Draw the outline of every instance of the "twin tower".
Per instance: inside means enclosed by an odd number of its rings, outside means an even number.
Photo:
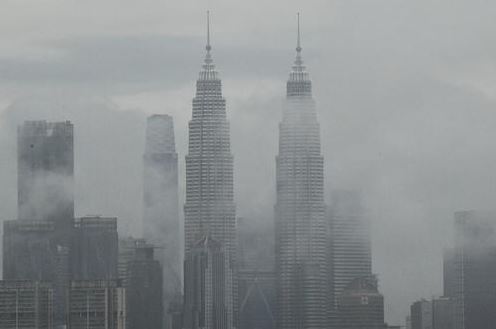
[[[236,219],[233,186],[233,158],[230,145],[230,130],[226,115],[226,103],[222,93],[221,81],[215,68],[211,54],[210,36],[207,32],[206,56],[196,84],[196,94],[193,100],[192,118],[189,124],[189,147],[186,159],[186,198],[184,208],[185,255],[184,270],[184,329],[231,329],[237,327],[238,309],[237,265],[236,256]],[[295,60],[287,85],[287,96],[280,128],[279,143],[279,154],[276,159],[277,173],[277,202],[275,206],[275,247],[277,294],[275,312],[275,321],[279,329],[306,328],[329,328],[332,296],[330,287],[329,264],[327,251],[328,237],[324,199],[324,161],[321,153],[320,130],[312,94],[312,85],[302,59],[298,18],[298,37]]]

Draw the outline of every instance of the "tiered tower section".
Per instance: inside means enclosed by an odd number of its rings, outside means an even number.
[[[277,165],[277,203],[275,207],[276,229],[277,313],[277,325],[278,329],[328,328],[329,298],[329,271],[327,251],[327,229],[325,215],[323,158],[321,154],[320,130],[312,94],[312,85],[302,61],[299,28],[296,59],[287,84],[287,98],[280,127],[279,154],[276,159]]]

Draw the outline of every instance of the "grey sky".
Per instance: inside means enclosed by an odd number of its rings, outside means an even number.
[[[245,1],[71,0],[5,0],[0,3],[0,215],[1,219],[15,218],[16,205],[15,150],[16,124],[25,119],[72,120],[76,128],[76,214],[100,213],[119,216],[121,233],[138,232],[141,213],[141,159],[144,143],[144,117],[152,112],[173,114],[179,154],[183,166],[195,79],[204,55],[205,10],[212,10],[213,57],[223,79],[232,133],[238,214],[259,222],[272,220],[278,127],[285,84],[295,53],[295,12],[302,12],[303,56],[312,77],[320,119],[326,167],[326,188],[356,188],[363,191],[373,222],[374,271],[379,274],[381,290],[386,296],[386,318],[392,323],[402,323],[410,302],[418,298],[441,294],[441,252],[452,240],[452,212],[464,208],[494,208],[496,185],[494,141],[496,137],[496,44],[494,40],[496,3],[480,0],[299,0]]]

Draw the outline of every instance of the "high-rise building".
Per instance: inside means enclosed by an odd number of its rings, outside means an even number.
[[[411,325],[412,329],[432,329],[433,321],[433,309],[432,302],[424,299],[417,301],[411,305],[410,309],[410,313]]]
[[[331,276],[331,296],[333,297],[332,306],[332,318],[337,319],[339,315],[336,309],[337,301],[347,286],[355,279],[368,277],[372,276],[371,244],[370,233],[370,225],[367,217],[365,216],[360,195],[357,191],[341,190],[336,190],[331,194],[332,198],[330,210],[329,226],[330,236],[329,243]]]
[[[69,287],[67,295],[67,328],[72,329],[126,329],[126,296],[125,289],[120,286],[117,281],[108,280],[98,281],[72,281]]]
[[[209,33],[208,37],[206,49],[206,56],[196,84],[196,94],[193,100],[192,118],[189,124],[189,147],[186,159],[186,201],[184,206],[185,218],[185,260],[191,259],[191,253],[198,242],[207,235],[221,245],[227,260],[226,264],[227,268],[223,277],[213,278],[217,281],[216,289],[221,289],[223,297],[222,322],[208,323],[212,319],[206,318],[205,328],[229,329],[237,326],[237,296],[236,281],[232,277],[236,269],[236,229],[235,206],[233,198],[233,157],[230,150],[230,140],[229,125],[226,115],[226,104],[222,94],[221,81],[212,60]],[[202,307],[211,307],[213,300],[189,300],[193,295],[185,294],[185,309],[196,303],[206,303]],[[185,281],[193,274],[184,273]],[[185,272],[192,267],[185,266]],[[205,295],[211,299],[212,294]]]
[[[232,292],[226,289],[226,286],[230,287],[232,280],[232,271],[229,264],[228,258],[228,254],[224,249],[221,243],[213,239],[208,235],[206,235],[196,243],[186,255],[185,264],[184,293],[185,303],[184,307],[183,328],[187,329],[198,328],[212,329],[233,328],[231,311],[233,307]]]
[[[70,227],[74,214],[74,178],[73,125],[69,121],[61,122],[27,121],[18,128],[18,219],[23,220],[50,220],[59,223],[66,223]]]
[[[5,329],[33,328],[42,329],[54,329],[53,316],[53,294],[52,285],[46,282],[32,281],[0,281],[0,328]]]
[[[451,270],[452,274],[445,273],[445,279],[450,281],[445,284],[447,296],[453,298],[454,308],[454,329],[486,329],[493,328],[496,321],[496,293],[491,293],[496,291],[496,214],[478,211],[460,211],[455,214],[455,242],[453,251],[445,255],[445,270]]]
[[[127,329],[156,328],[163,328],[163,320],[164,312],[162,294],[162,267],[160,263],[154,259],[154,246],[150,244],[142,243],[135,245],[134,255],[133,259],[128,262],[126,279],[124,285],[126,289],[127,309]]]
[[[83,217],[75,220],[75,226],[71,257],[72,265],[73,280],[110,280],[118,278],[118,243],[117,218],[108,218],[96,216],[92,217]]]
[[[3,278],[6,280],[26,280],[51,281],[55,279],[56,265],[57,244],[55,240],[55,222],[45,221],[10,220],[4,222],[3,237]]]
[[[182,270],[180,236],[179,208],[178,199],[178,159],[175,147],[173,119],[170,115],[154,115],[148,117],[147,122],[144,164],[143,236],[150,243],[159,248],[155,250],[155,258],[160,261],[163,268],[164,284],[164,306],[167,311],[172,300],[181,294],[181,280]]]
[[[451,298],[447,297],[440,297],[432,300],[432,329],[453,329],[453,302]]]
[[[348,285],[340,295],[338,299],[338,310],[340,314],[338,328],[345,329],[385,329],[387,326],[384,321],[384,297],[378,292],[377,279],[373,276],[358,278],[349,283]]]
[[[321,153],[320,136],[320,129],[312,93],[312,85],[302,60],[299,31],[299,25],[296,59],[287,84],[287,96],[282,121],[279,127],[279,154],[276,159],[277,193],[277,202],[275,208],[275,217],[277,304],[276,321],[278,329],[307,328],[328,328],[329,298],[329,271],[327,249],[327,222],[325,218],[326,207],[324,203],[324,160]]]

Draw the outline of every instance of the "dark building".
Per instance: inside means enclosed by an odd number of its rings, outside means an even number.
[[[27,221],[13,220],[4,222],[3,237],[3,278],[6,280],[24,280],[47,281],[53,281],[56,275],[57,251],[57,245],[55,227],[55,223],[47,221]]]
[[[275,253],[277,294],[276,303],[276,325],[278,329],[317,328],[329,328],[328,316],[330,304],[328,241],[326,213],[326,207],[324,203],[324,161],[321,151],[320,130],[315,103],[312,94],[312,83],[302,61],[299,30],[299,26],[295,61],[287,83],[286,98],[282,120],[279,126],[279,153],[276,159],[276,179],[277,201],[275,207]]]
[[[33,328],[40,329],[54,329],[53,317],[54,313],[53,306],[53,294],[52,285],[46,282],[32,281],[0,281],[0,328],[5,329]]]
[[[18,219],[23,220],[49,220],[58,223],[66,223],[70,227],[74,214],[74,178],[73,125],[69,121],[61,122],[27,121],[18,128]]]
[[[433,319],[432,328],[435,329],[454,329],[453,316],[453,302],[450,298],[446,297],[441,297],[432,300],[432,321]]]
[[[73,280],[110,280],[118,278],[118,243],[117,218],[89,217],[83,217],[75,220],[75,225],[73,245],[71,256],[73,264]]]
[[[67,298],[67,329],[126,329],[126,296],[125,289],[120,286],[117,281],[108,280],[100,281],[72,281],[68,289]]]
[[[185,299],[183,325],[185,329],[203,328],[208,329],[212,329],[231,328],[230,313],[233,301],[231,291],[226,289],[226,282],[233,281],[232,273],[228,264],[228,257],[220,242],[214,240],[207,235],[196,243],[194,247],[187,254],[185,261],[185,272],[184,293]]]
[[[127,264],[127,272],[125,282],[127,305],[127,328],[132,329],[163,328],[163,320],[164,314],[162,288],[162,268],[160,263],[154,259],[154,249],[153,245],[143,243],[135,244],[134,254],[133,259],[129,260]]]
[[[452,297],[454,305],[454,329],[488,329],[493,328],[496,321],[496,275],[496,214],[476,211],[460,211],[455,214],[455,241],[454,248],[451,252],[446,254],[445,263],[445,271],[452,271],[444,274],[447,297]]]
[[[338,301],[338,309],[340,316],[339,328],[346,329],[385,329],[386,325],[384,321],[384,297],[378,292],[377,281],[374,277],[367,277],[365,278],[358,278],[352,281],[339,296]]]
[[[233,158],[230,147],[230,131],[226,110],[226,102],[222,95],[222,84],[212,59],[209,32],[207,37],[206,56],[196,84],[196,94],[193,100],[192,118],[189,124],[189,144],[186,159],[186,199],[184,207],[185,253],[185,261],[187,265],[184,269],[185,294],[184,298],[185,308],[190,315],[185,315],[185,328],[196,329],[200,322],[205,328],[228,329],[237,327],[237,282],[235,273],[236,269],[236,226],[233,178]],[[222,261],[223,267],[221,272],[208,268],[214,276],[205,286],[214,289],[201,292],[191,282],[199,273],[186,271],[196,271],[199,267],[190,263],[198,258],[194,250],[207,234],[212,244],[222,244],[222,256],[213,250],[214,263]],[[213,314],[211,307],[216,307]]]
[[[433,329],[433,307],[432,302],[424,299],[417,301],[411,305],[410,309],[410,313],[411,329]]]
[[[172,116],[155,114],[147,118],[146,138],[144,160],[144,166],[143,235],[146,240],[159,248],[155,252],[155,258],[160,261],[163,269],[164,283],[164,308],[166,312],[171,302],[181,294],[181,279],[182,271],[178,193],[178,158],[175,147],[173,120]],[[170,320],[168,318],[166,327],[169,328]]]

